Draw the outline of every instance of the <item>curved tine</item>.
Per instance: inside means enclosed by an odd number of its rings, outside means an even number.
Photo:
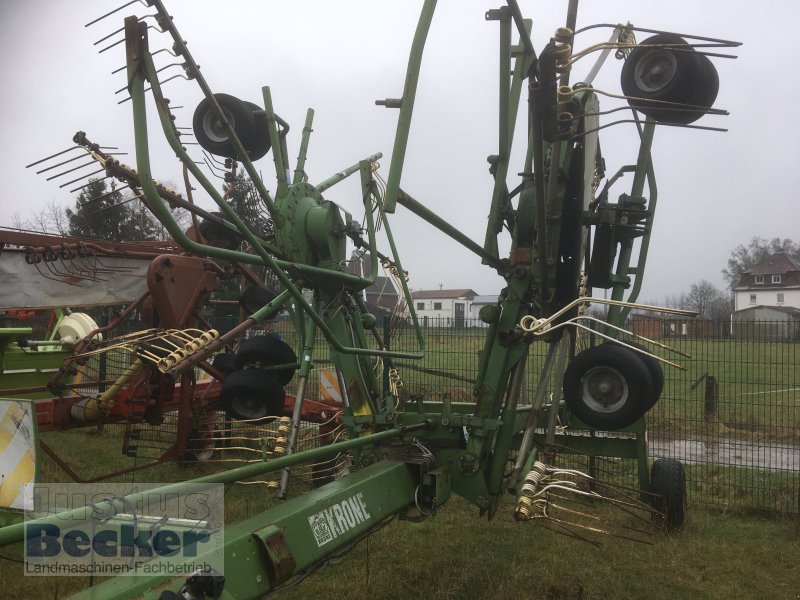
[[[619,23],[615,24],[605,23],[599,23],[586,26],[574,31],[573,36],[587,31],[592,29],[601,28],[612,28],[621,27],[628,30],[656,34],[666,33],[685,38],[693,39],[713,43],[720,47],[737,47],[743,44],[740,42],[710,37],[693,35],[668,31],[651,29],[633,26],[630,23],[624,26]]]
[[[692,311],[630,302],[586,296],[577,298],[562,308],[552,315],[542,320],[537,329],[555,320],[581,304],[590,303],[604,304],[612,306],[617,306],[635,308],[668,314],[673,314],[683,316],[697,316],[698,312]],[[521,319],[520,325],[524,331],[532,332],[532,329],[522,324],[522,321],[532,320],[537,321],[531,316],[526,316]]]
[[[595,522],[621,530],[634,532],[643,536],[653,536],[658,535],[658,528],[652,526],[647,529],[636,527],[622,523],[613,519],[572,509],[558,504],[552,503],[551,505],[555,510],[595,521]],[[609,535],[643,543],[650,543],[645,540],[610,531],[600,529],[596,529],[587,525],[585,526],[578,523],[572,523],[576,527],[585,527],[592,531],[599,532]],[[640,517],[640,520],[644,523],[650,524],[650,521]],[[559,499],[564,499],[569,501],[569,499],[559,497]],[[569,523],[570,521],[563,521]]]
[[[646,342],[657,346],[663,349],[687,358],[691,358],[691,355],[651,339],[634,333],[606,322],[601,319],[587,315],[579,316],[575,319],[582,319],[597,322],[597,323],[613,329],[633,336]],[[625,346],[631,349],[636,350],[640,353],[651,355],[655,358],[659,357],[629,346]],[[619,343],[625,345],[623,341]]]
[[[612,93],[598,88],[592,88],[592,91],[598,94],[617,99],[626,100],[635,100],[644,101],[653,104],[663,105],[664,108],[669,108],[675,110],[682,110],[687,111],[694,110],[695,112],[701,110],[707,114],[723,115],[724,116],[730,113],[722,109],[708,108],[700,106],[673,102],[662,100],[651,99]]]
[[[609,341],[618,342],[615,338],[609,336],[585,326],[572,320],[569,320],[550,328],[552,330],[571,325],[599,336]],[[688,370],[684,366],[655,355],[652,356],[661,362],[684,371]],[[543,335],[546,331],[541,331],[540,333],[532,332],[535,335]]]

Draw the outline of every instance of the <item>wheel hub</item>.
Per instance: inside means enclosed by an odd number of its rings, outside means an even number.
[[[594,367],[585,373],[581,381],[581,391],[585,404],[596,412],[611,413],[620,409],[628,401],[628,385],[623,375],[615,369],[608,367]]]
[[[654,93],[663,89],[670,83],[677,73],[677,61],[673,52],[662,50],[654,50],[647,53],[637,64],[634,74],[635,81],[638,88],[645,92]]]
[[[266,416],[267,411],[265,403],[260,399],[251,395],[243,395],[235,398],[231,401],[230,406],[233,412],[243,418],[248,419],[256,419]]]
[[[203,118],[203,130],[207,137],[212,141],[218,143],[226,142],[229,138],[226,128],[222,120],[216,112],[208,110]],[[222,111],[226,119],[234,128],[235,124],[232,113],[227,109],[223,107]]]

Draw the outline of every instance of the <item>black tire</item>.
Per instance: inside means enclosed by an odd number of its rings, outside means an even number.
[[[208,245],[230,250],[238,249],[241,244],[241,238],[233,231],[213,220],[207,219],[203,219],[199,226],[199,232]],[[220,212],[212,212],[211,214],[220,218],[224,219],[225,215]]]
[[[290,346],[278,338],[272,335],[262,335],[243,340],[236,354],[236,367],[241,369],[247,366],[259,367],[297,363],[297,356]],[[272,372],[281,385],[286,385],[293,378],[295,367],[289,367]]]
[[[234,418],[241,419],[253,419],[260,418],[270,415],[280,415],[283,411],[285,392],[275,374],[258,369],[248,369],[233,372],[224,380],[220,393],[220,397],[226,412]]]
[[[653,386],[649,371],[642,360],[633,352],[625,348],[611,344],[605,344],[588,349],[574,357],[565,371],[563,385],[565,402],[576,417],[591,427],[602,430],[615,430],[629,426],[645,413],[652,394]]]
[[[665,379],[664,372],[660,362],[656,359],[650,356],[637,353],[637,356],[642,360],[649,371],[653,387],[653,394],[648,405],[647,410],[653,407],[660,398],[663,390]],[[626,340],[624,343],[640,350],[650,353],[650,350],[644,346],[636,342]]]
[[[651,492],[653,496],[653,508],[665,515],[665,525],[669,531],[674,531],[680,528],[684,523],[686,511],[686,486],[683,466],[678,460],[669,458],[662,458],[656,460],[652,466],[651,473]]]
[[[225,128],[210,98],[204,98],[197,107],[193,116],[193,130],[198,143],[211,154],[234,159],[238,157]],[[255,118],[251,108],[244,102],[232,96],[225,94],[213,94],[216,100],[243,146],[247,149],[252,145],[255,132]]]
[[[699,54],[681,37],[670,34],[658,34],[640,42],[629,54],[623,66],[621,76],[621,85],[624,95],[631,97],[628,101],[632,107],[660,122],[679,124],[690,124],[705,114],[702,110],[690,110],[666,105],[662,102],[710,108],[716,96],[718,81],[715,70],[707,58]],[[665,46],[686,46],[686,50],[670,48]]]
[[[271,147],[271,142],[267,128],[267,119],[262,107],[250,102],[245,102],[245,105],[254,113],[254,128],[252,138],[247,148],[251,162],[261,158],[267,154]],[[262,111],[258,114],[255,114],[257,111]]]
[[[271,302],[276,298],[276,294],[270,290],[256,285],[249,285],[239,298],[239,305],[248,313],[253,314]],[[269,319],[274,319],[278,314],[280,309],[279,308],[265,318]]]
[[[710,59],[706,55],[699,53],[695,53],[694,58],[698,65],[698,69],[702,70],[703,74],[704,85],[697,87],[696,94],[691,103],[695,105],[710,108],[716,99],[719,88],[719,77],[716,69]]]
[[[236,370],[235,354],[226,352],[214,356],[211,364],[225,375],[228,375]]]

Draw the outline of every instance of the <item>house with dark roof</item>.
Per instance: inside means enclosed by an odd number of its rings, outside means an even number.
[[[471,304],[477,293],[471,289],[441,289],[437,290],[419,290],[411,293],[415,311],[422,325],[464,327],[471,312]]]
[[[758,307],[787,307],[800,309],[800,264],[786,253],[781,252],[769,256],[765,259],[752,267],[743,271],[737,284],[734,288],[735,304],[735,311]]]

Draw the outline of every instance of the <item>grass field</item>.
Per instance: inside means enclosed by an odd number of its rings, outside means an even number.
[[[477,509],[457,497],[450,500],[435,516],[418,523],[395,520],[364,540],[351,551],[278,596],[290,600],[314,597],[370,600],[424,598],[442,600],[497,598],[523,598],[557,600],[622,599],[796,599],[800,593],[800,527],[797,519],[761,517],[742,511],[709,511],[691,507],[687,523],[679,533],[656,537],[652,546],[611,538],[603,539],[600,548],[562,536],[533,523],[519,523],[513,520],[511,498],[506,499],[492,522],[478,517]],[[31,599],[59,599],[88,586],[85,577],[23,577],[19,564],[1,559],[5,592],[12,597]],[[82,457],[89,472],[100,455],[109,463],[118,463],[119,439],[109,430],[100,435],[83,432],[53,433],[50,441],[68,458]],[[278,502],[261,486],[232,485],[225,496],[226,521],[231,522],[256,513]],[[138,481],[169,481],[185,479],[208,473],[220,465],[181,466],[170,463],[136,476]],[[46,459],[43,468],[48,480],[64,480],[64,476]],[[4,558],[20,559],[20,546],[0,549]]]

